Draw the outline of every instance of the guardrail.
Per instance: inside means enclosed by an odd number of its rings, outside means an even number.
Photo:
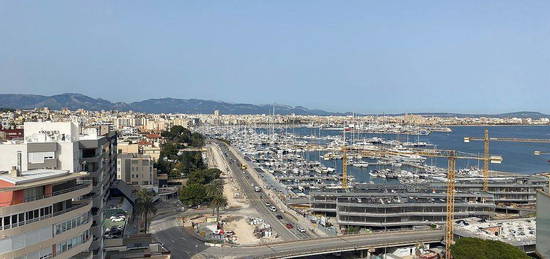
[[[271,255],[267,255],[259,258],[288,258],[308,256],[315,255],[331,253],[342,252],[356,251],[365,250],[373,248],[390,247],[400,246],[413,244],[420,243],[434,242],[438,242],[440,240],[426,239],[417,239],[409,241],[393,242],[375,245],[362,245],[350,244],[348,245],[344,243],[337,248],[315,249],[311,249],[298,252],[290,252],[272,253]]]

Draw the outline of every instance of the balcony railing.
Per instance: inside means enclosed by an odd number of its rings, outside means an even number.
[[[53,214],[54,217],[59,215],[64,214],[77,209],[81,208],[90,204],[90,201],[78,201],[78,203],[74,203],[70,208],[67,208],[63,210],[55,212]]]
[[[0,226],[0,230],[6,230],[32,223],[43,220],[49,218],[61,215],[75,210],[81,208],[90,204],[90,201],[78,201],[78,203],[75,203],[69,208],[46,215],[42,215],[38,217],[35,217],[31,219],[26,219],[17,223],[15,223],[7,225]]]
[[[33,201],[40,200],[68,193],[87,188],[88,187],[92,184],[92,180],[82,180],[78,182],[78,184],[72,187],[53,192],[50,194],[46,194],[30,196],[26,196],[23,201],[23,203],[31,202]],[[0,206],[2,206],[11,205],[11,201],[3,201],[5,202],[0,202]]]
[[[53,192],[51,194],[47,194],[39,195],[35,196],[25,197],[24,202],[30,202],[47,198],[60,195],[79,190],[89,187],[92,183],[92,181],[90,180],[82,180],[76,185],[72,187]]]

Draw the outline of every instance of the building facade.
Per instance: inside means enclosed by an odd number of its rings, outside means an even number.
[[[25,138],[19,141],[2,142],[0,146],[0,170],[8,171],[14,166],[22,171],[40,169],[66,170],[72,172],[87,171],[88,175],[83,178],[92,182],[92,191],[86,196],[92,200],[92,215],[93,225],[90,231],[94,237],[90,248],[95,258],[103,258],[103,231],[102,226],[104,205],[109,197],[110,187],[116,176],[117,134],[112,131],[100,136],[100,132],[97,128],[82,129],[72,122],[26,122],[24,126]]]
[[[93,223],[91,216],[92,203],[87,197],[93,188],[90,181],[81,180],[89,175],[85,173],[73,173],[63,170],[38,169],[21,172],[15,168],[7,172],[0,173],[0,236],[0,258],[32,259],[37,258],[92,258],[90,249],[93,238],[90,230]]]
[[[131,153],[126,154],[119,154],[117,158],[117,179],[125,182],[130,185],[140,185],[144,186],[151,185],[155,185],[156,181],[156,174],[153,167],[153,161],[150,156],[141,154]]]
[[[537,202],[536,225],[536,251],[538,256],[544,259],[550,259],[550,198],[550,194],[546,192],[539,191],[537,194]]]
[[[441,225],[446,221],[446,191],[442,189],[434,189],[426,186],[416,187],[400,185],[386,185],[366,184],[348,191],[340,189],[334,189],[314,192],[310,194],[311,209],[313,213],[328,216],[335,217],[338,225],[343,229],[351,227],[367,228],[372,230],[387,229],[409,229],[419,226]],[[455,219],[473,217],[488,218],[494,214],[495,206],[492,195],[479,193],[455,193]]]
[[[541,176],[510,176],[506,177],[493,177],[489,179],[489,185],[488,193],[494,196],[494,200],[498,208],[513,205],[522,205],[527,206],[536,204],[536,196],[538,190],[544,190],[548,185],[548,178]],[[479,177],[477,178],[456,178],[456,192],[481,192],[483,189],[483,179]],[[438,188],[445,188],[445,183],[434,183],[433,185],[438,186]]]

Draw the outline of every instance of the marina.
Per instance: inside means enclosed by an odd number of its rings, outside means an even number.
[[[198,129],[203,133],[214,138],[224,139],[229,141],[243,153],[248,160],[252,162],[266,178],[272,180],[272,187],[291,197],[299,197],[306,196],[312,191],[327,188],[338,188],[342,183],[342,166],[344,154],[342,148],[346,147],[346,160],[349,185],[362,184],[402,184],[445,183],[446,173],[446,159],[425,157],[414,153],[417,151],[433,149],[438,146],[415,135],[416,141],[412,141],[413,137],[387,139],[387,135],[377,136],[367,135],[353,131],[346,131],[343,127],[339,134],[333,132],[334,128],[327,130],[321,128],[255,127],[232,126],[234,127],[206,127]],[[481,178],[480,161],[460,161],[462,166],[457,169],[457,176],[461,178]]]

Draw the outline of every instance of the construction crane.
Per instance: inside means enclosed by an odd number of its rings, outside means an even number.
[[[502,163],[502,156],[492,156],[490,155],[481,157],[468,155],[459,155],[457,151],[453,150],[422,149],[413,149],[411,154],[409,151],[408,153],[391,150],[360,150],[361,154],[369,156],[375,156],[380,157],[388,155],[396,156],[412,154],[429,157],[442,158],[447,158],[448,160],[447,186],[446,215],[445,242],[447,258],[450,258],[450,247],[454,242],[454,228],[453,224],[454,220],[455,204],[454,196],[455,192],[456,163],[456,159],[481,160],[485,161],[487,160],[492,163]]]
[[[489,188],[489,158],[488,160],[489,154],[489,145],[491,141],[502,142],[508,142],[531,143],[550,143],[550,139],[536,139],[514,138],[501,138],[489,137],[489,133],[487,127],[484,131],[484,135],[482,138],[478,137],[464,137],[464,142],[468,143],[472,141],[483,141],[483,156],[484,156],[482,173],[483,177],[483,190],[488,192]]]
[[[341,186],[343,189],[347,189],[349,187],[348,184],[347,165],[347,148],[345,144],[342,148],[341,153],[342,151],[342,175]]]
[[[348,184],[347,164],[347,147],[346,136],[345,131],[346,133],[346,129],[344,126],[343,135],[344,144],[342,148],[341,147],[342,157],[342,175],[341,186],[343,189],[347,189],[349,187]]]

